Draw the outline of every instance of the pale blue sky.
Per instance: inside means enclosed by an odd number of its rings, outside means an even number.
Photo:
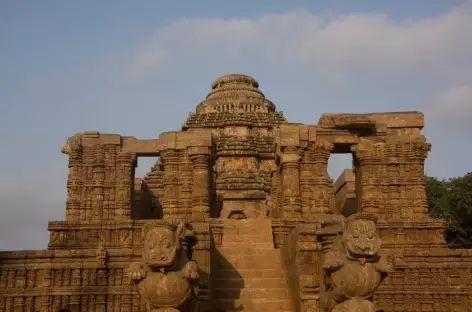
[[[59,148],[69,136],[79,131],[90,130],[147,138],[156,137],[160,132],[179,129],[188,114],[206,95],[213,80],[223,74],[233,72],[250,74],[260,82],[260,88],[291,121],[315,124],[322,112],[355,112],[421,110],[426,114],[425,133],[434,146],[427,163],[427,173],[443,177],[459,175],[472,170],[470,138],[472,110],[472,5],[470,1],[437,0],[371,1],[309,1],[206,1],[91,1],[30,1],[2,0],[0,4],[0,142],[2,151],[0,166],[0,249],[44,248],[47,240],[46,221],[63,219],[68,157],[60,154]],[[348,163],[348,158],[335,157],[330,164],[330,173],[337,175]],[[140,162],[139,173],[145,172],[150,162]]]

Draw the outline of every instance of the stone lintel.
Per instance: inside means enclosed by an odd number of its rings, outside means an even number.
[[[188,147],[188,151],[190,156],[199,155],[209,155],[210,153],[210,148],[207,146],[190,146],[192,147]]]
[[[343,129],[325,128],[319,127],[317,130],[317,140],[325,140],[334,144],[356,144],[360,142],[359,136],[353,133],[348,130]]]
[[[164,147],[163,149],[184,149],[190,146],[204,146],[208,147],[212,145],[212,138],[211,129],[197,129],[199,130],[188,131],[184,131],[166,132],[162,133],[159,137],[159,141],[161,141]]]
[[[284,124],[279,127],[278,143],[279,147],[283,147],[292,146],[298,147],[303,145],[307,142],[312,142],[316,141],[316,137],[317,131],[316,126],[312,125],[294,124]]]
[[[122,137],[122,151],[125,152],[135,153],[138,156],[158,156],[160,152],[164,147],[161,141],[156,139],[147,139],[139,140],[133,137]]]
[[[117,145],[121,145],[121,136],[118,134],[105,134],[94,131],[87,131],[85,132],[75,134],[81,138],[81,146],[86,146],[86,147],[98,145],[112,144]]]
[[[415,111],[410,112],[386,112],[380,113],[358,114],[332,114],[328,113],[321,116],[318,124],[324,128],[342,128],[346,129],[350,128],[355,129],[369,128],[373,127],[376,128],[382,124],[389,128],[423,128],[424,124],[424,117],[423,113]]]

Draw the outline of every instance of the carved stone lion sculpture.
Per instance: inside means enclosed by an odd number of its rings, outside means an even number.
[[[198,267],[196,262],[192,261],[188,261],[187,253],[181,244],[185,239],[186,224],[183,221],[172,219],[170,220],[156,220],[145,225],[143,229],[143,235],[144,243],[142,257],[142,261],[133,263],[130,267],[128,271],[130,278],[137,284],[140,295],[147,303],[147,308],[148,312],[156,312],[189,311],[194,303],[194,283],[198,278]]]
[[[376,225],[377,220],[375,216],[364,213],[359,213],[348,217],[345,221],[343,232],[336,240],[331,249],[326,255],[323,263],[324,277],[324,283],[321,295],[321,304],[324,312],[376,312],[375,306],[372,302],[372,295],[390,271],[390,266],[387,257],[378,255],[381,245],[381,240],[377,232]]]

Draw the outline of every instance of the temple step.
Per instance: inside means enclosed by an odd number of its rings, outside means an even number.
[[[293,304],[291,300],[287,299],[217,299],[217,310],[224,311],[263,311],[271,312],[286,311],[293,311]]]
[[[267,219],[257,219],[253,220],[226,220],[224,225],[222,246],[218,246],[214,264],[219,268],[215,282],[217,311],[260,311],[283,312],[293,311],[293,303],[291,299],[291,293],[287,283],[286,271],[281,257],[280,250],[274,248],[271,221]]]

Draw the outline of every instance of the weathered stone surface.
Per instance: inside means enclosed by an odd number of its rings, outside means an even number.
[[[192,282],[198,279],[198,264],[194,261],[188,261],[187,251],[182,244],[188,239],[186,224],[180,220],[166,220],[152,221],[144,226],[143,231],[143,236],[144,242],[142,254],[142,261],[132,263],[128,270],[128,274],[131,280],[137,284],[140,295],[145,300],[150,311],[166,309],[175,309],[176,312],[189,307],[185,307],[195,294],[194,294]]]
[[[342,234],[338,236],[330,250],[324,257],[322,265],[324,272],[324,280],[321,295],[322,310],[326,312],[359,311],[376,311],[373,303],[364,301],[372,301],[372,297],[375,291],[391,269],[388,259],[384,256],[379,255],[381,244],[381,239],[377,232],[375,216],[363,213],[359,213],[350,216],[345,220]]]
[[[442,235],[444,221],[428,219],[425,189],[424,162],[431,147],[421,132],[425,118],[421,112],[354,114],[324,114],[317,124],[309,125],[288,122],[271,101],[260,91],[258,82],[251,77],[233,74],[217,78],[207,96],[188,117],[180,131],[165,132],[151,140],[92,131],[76,133],[60,149],[69,159],[65,221],[49,221],[50,240],[47,250],[0,252],[0,311],[54,312],[61,308],[76,312],[144,312],[157,308],[161,311],[186,311],[215,312],[220,311],[321,312],[320,297],[337,299],[332,311],[367,311],[374,309],[387,311],[472,311],[472,250],[449,250]],[[354,261],[340,247],[353,230],[344,226],[344,215],[374,214],[382,247],[378,252],[379,257],[389,256],[392,270],[381,284],[375,258]],[[353,165],[334,184],[327,170],[330,153],[345,153],[353,155]],[[329,259],[338,259],[344,266],[328,274],[350,296],[332,296],[326,286],[323,265]],[[152,260],[153,250],[166,249],[165,235],[175,238],[169,246],[178,257],[165,263]],[[159,157],[144,178],[135,177],[135,168],[141,156]],[[371,276],[354,288],[351,282],[360,281],[359,271]],[[186,224],[186,235],[174,235],[180,231],[178,224]],[[198,263],[198,279],[190,283],[188,277],[193,278]],[[170,285],[178,277],[179,292]],[[192,295],[185,302],[187,291],[190,284]],[[149,241],[145,239],[146,233],[154,233]]]

